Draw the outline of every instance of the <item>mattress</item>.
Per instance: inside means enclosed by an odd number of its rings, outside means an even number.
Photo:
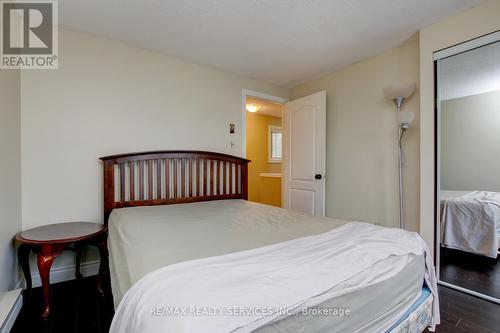
[[[126,291],[136,282],[148,273],[165,266],[180,262],[246,250],[311,235],[323,233],[346,223],[335,219],[314,217],[282,209],[241,200],[226,200],[174,205],[115,209],[110,216],[109,231],[110,269],[115,306],[119,303]],[[286,317],[260,328],[258,332],[306,331],[311,332],[328,330],[330,332],[377,332],[385,330],[398,320],[418,298],[424,277],[424,256],[409,255],[390,257],[379,262],[360,274],[349,279],[331,290],[333,294],[338,287],[343,289],[356,286],[359,282],[373,279],[374,283],[365,288],[322,302],[321,307],[350,309],[350,315],[341,317],[306,315]]]
[[[265,326],[255,331],[261,333],[298,332],[327,332],[331,333],[342,332],[384,332],[390,329],[418,299],[423,285],[423,274],[424,260],[423,256],[411,255],[403,258],[393,257],[384,262],[380,262],[361,274],[332,289],[332,293],[347,287],[354,288],[358,282],[363,280],[370,276],[374,278],[383,274],[390,276],[379,282],[373,283],[369,287],[354,291],[326,301],[317,306],[318,309],[349,309],[350,315],[345,317],[339,316],[329,316],[307,315],[291,316]],[[387,271],[389,266],[398,267],[393,271]]]

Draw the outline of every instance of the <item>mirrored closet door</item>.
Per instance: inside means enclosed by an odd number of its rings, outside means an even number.
[[[437,97],[436,140],[437,161],[436,166],[437,191],[436,196],[436,249],[439,278],[442,284],[497,302],[500,302],[500,140],[500,43],[498,34],[494,34],[464,45],[455,47],[436,56],[436,93]]]

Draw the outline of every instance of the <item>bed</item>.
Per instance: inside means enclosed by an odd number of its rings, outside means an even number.
[[[247,160],[218,153],[182,151],[164,151],[118,155],[100,158],[104,161],[104,214],[109,230],[110,276],[116,311],[110,332],[291,332],[422,332],[425,328],[439,323],[438,303],[434,273],[430,256],[425,245],[418,235],[397,229],[383,228],[368,224],[314,217],[247,201]]]
[[[500,193],[496,192],[478,191],[441,191],[440,196],[441,216],[440,220],[441,224],[441,245],[446,248],[450,248],[493,258],[497,258],[498,250],[500,247]]]

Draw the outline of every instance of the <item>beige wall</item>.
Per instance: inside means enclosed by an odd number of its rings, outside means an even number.
[[[246,151],[247,159],[251,160],[248,167],[248,182],[249,200],[275,206],[281,207],[281,178],[276,178],[262,177],[260,173],[281,173],[281,163],[268,163],[268,128],[270,125],[277,126],[281,126],[282,122],[281,118],[274,117],[253,113],[247,112],[247,119],[246,128],[247,138],[246,143],[247,147]]]
[[[463,191],[482,190],[500,192],[500,91],[487,93],[448,100],[441,103],[441,189]]]
[[[367,221],[388,226],[396,226],[398,222],[397,126],[395,118],[396,114],[394,104],[384,99],[382,87],[400,81],[413,81],[418,83],[419,47],[418,35],[415,35],[403,45],[368,60],[363,61],[335,73],[299,86],[292,90],[293,99],[322,90],[327,90],[327,161],[326,212],[328,216],[350,220]],[[407,160],[405,184],[407,227],[412,230],[418,230],[419,199],[418,194],[419,175],[418,171],[419,157],[419,125],[418,121],[419,99],[418,92],[405,104],[405,109],[416,113],[416,121],[405,136],[405,148]]]
[[[494,0],[454,16],[421,30],[420,35],[420,115],[421,126],[420,131],[420,204],[420,233],[433,250],[434,247],[434,225],[435,221],[434,210],[435,203],[434,190],[434,82],[433,52],[437,51],[495,31],[500,30],[500,1]]]
[[[16,233],[21,230],[21,172],[20,139],[20,72],[16,70],[0,70],[0,300],[2,292],[13,289],[18,279],[18,272],[15,252],[13,242],[13,238]]]
[[[226,73],[218,70],[193,64],[105,39],[61,29],[59,47],[59,70],[23,71],[22,76],[22,177],[23,229],[45,224],[66,221],[91,221],[102,222],[102,180],[99,156],[124,152],[164,149],[187,149],[217,151],[237,155],[242,155],[242,88],[279,96],[288,97],[288,90]],[[236,123],[236,134],[229,134],[229,123]],[[231,149],[231,140],[236,145]]]

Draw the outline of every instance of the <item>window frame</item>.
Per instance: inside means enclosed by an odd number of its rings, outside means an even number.
[[[282,126],[270,125],[268,127],[268,163],[282,163],[283,157],[283,130]],[[282,136],[282,157],[280,158],[273,158],[272,153],[272,133],[280,133]]]

